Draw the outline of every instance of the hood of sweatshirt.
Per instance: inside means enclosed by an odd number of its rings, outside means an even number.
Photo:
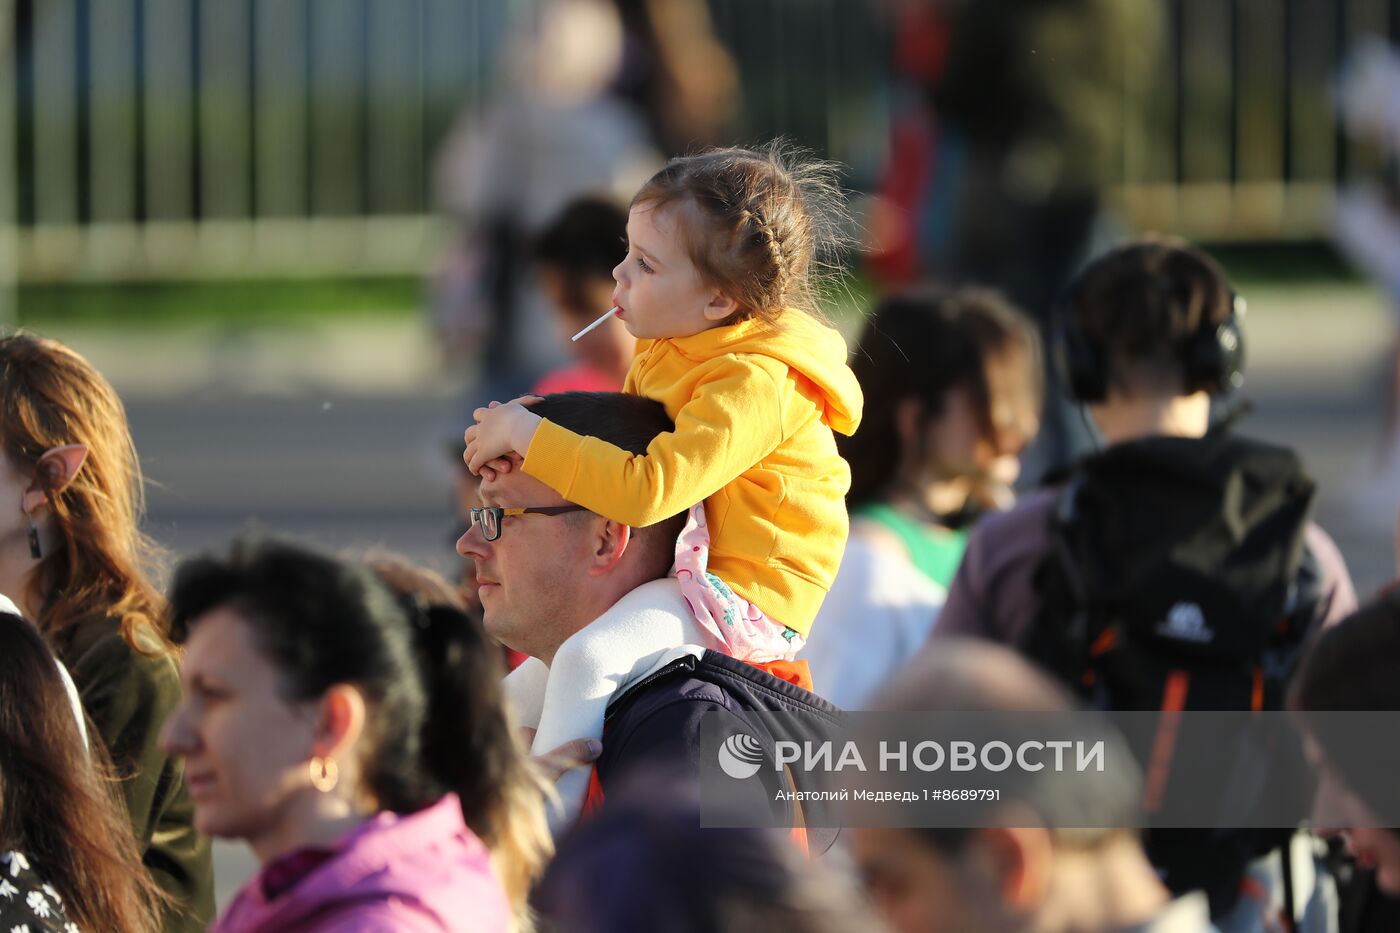
[[[464,823],[458,797],[452,793],[414,814],[380,813],[333,843],[330,858],[286,891],[268,901],[263,882],[266,866],[247,883],[212,928],[211,933],[276,930],[286,933],[305,933],[325,929],[419,929],[426,925],[440,930],[503,933],[511,927],[511,912],[485,846]]]
[[[853,434],[860,423],[863,400],[861,389],[847,361],[849,351],[844,339],[838,331],[803,312],[792,310],[784,313],[775,327],[755,318],[728,326],[714,328],[688,337],[673,339],[674,344],[686,354],[705,359],[730,353],[749,353],[773,357],[800,374],[817,388],[824,402],[823,420],[832,430],[847,435]]]

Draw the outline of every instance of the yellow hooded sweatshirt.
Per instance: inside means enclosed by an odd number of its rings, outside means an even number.
[[[640,528],[669,518],[704,500],[711,543],[708,569],[772,619],[806,636],[840,564],[849,527],[844,498],[850,483],[849,467],[837,452],[833,430],[852,435],[860,421],[862,392],[846,361],[848,349],[839,333],[800,311],[789,310],[776,328],[754,319],[684,337],[640,340],[623,391],[661,401],[676,430],[656,437],[641,457],[595,438],[582,436],[545,420],[534,434],[522,468],[570,501],[626,525]]]

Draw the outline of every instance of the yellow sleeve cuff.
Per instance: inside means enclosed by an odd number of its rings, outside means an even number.
[[[571,496],[585,438],[544,418],[537,427],[525,456],[522,468],[526,474],[548,485],[566,499]]]

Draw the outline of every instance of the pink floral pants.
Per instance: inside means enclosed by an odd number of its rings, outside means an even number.
[[[760,609],[737,594],[723,581],[707,571],[710,540],[703,502],[690,508],[685,526],[678,538],[671,576],[676,578],[696,620],[728,647],[730,654],[737,659],[753,663],[793,659],[805,642],[798,633],[771,619]]]

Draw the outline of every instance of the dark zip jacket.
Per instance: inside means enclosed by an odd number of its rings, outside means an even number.
[[[821,742],[841,723],[843,711],[817,695],[745,662],[707,650],[699,658],[686,655],[621,692],[610,704],[605,715],[602,752],[595,765],[594,781],[585,810],[597,806],[609,788],[618,786],[638,772],[666,772],[694,776],[713,774],[718,745],[703,747],[700,724],[713,713],[721,736],[745,733],[756,738],[768,762],[774,761],[777,740]],[[806,822],[833,824],[829,819],[812,820],[814,803],[788,800],[787,793],[820,789],[801,771],[778,772],[766,766],[750,779],[714,784],[733,797],[724,803],[737,812],[754,814],[754,821],[771,820],[770,824],[802,829]],[[812,854],[826,850],[835,839],[836,830],[813,828],[805,834]],[[784,713],[780,727],[767,718],[750,715],[757,712]]]

